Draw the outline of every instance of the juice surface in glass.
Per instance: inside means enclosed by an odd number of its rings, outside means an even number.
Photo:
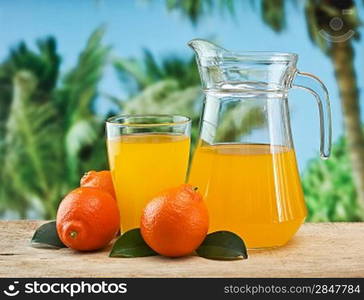
[[[285,244],[294,234],[303,222],[306,216],[306,209],[296,163],[294,150],[287,147],[262,144],[234,144],[204,145],[200,142],[195,154],[188,182],[199,188],[209,209],[210,221],[209,231],[226,230],[233,231],[243,238],[248,248],[262,248],[279,246]]]
[[[157,194],[165,189],[177,186],[185,182],[186,171],[188,165],[190,141],[188,136],[180,134],[152,134],[145,133],[137,134],[123,135],[117,138],[108,140],[108,152],[110,168],[112,175],[120,212],[121,226],[121,230],[125,232],[130,229],[140,227],[140,221],[142,210],[148,201],[150,200]]]

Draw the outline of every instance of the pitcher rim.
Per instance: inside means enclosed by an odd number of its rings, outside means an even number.
[[[228,50],[208,40],[201,38],[194,38],[187,43],[189,47],[190,47],[195,51],[197,60],[198,61],[204,58],[210,58],[226,60],[251,60],[259,62],[265,62],[269,61],[278,62],[291,62],[296,63],[298,59],[298,54],[291,52],[286,52],[266,50],[260,51],[261,50],[255,51],[248,50],[242,51]]]
[[[222,58],[225,60],[251,60],[261,62],[271,61],[274,62],[296,62],[298,58],[298,54],[291,52],[268,51],[231,51],[223,53]]]

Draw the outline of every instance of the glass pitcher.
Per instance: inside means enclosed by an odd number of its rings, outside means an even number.
[[[249,248],[267,248],[280,246],[289,241],[305,220],[307,213],[300,181],[291,133],[288,103],[288,92],[291,87],[301,88],[311,93],[317,101],[319,110],[321,139],[320,152],[323,159],[329,158],[331,145],[331,113],[327,89],[316,76],[298,71],[296,67],[298,56],[292,53],[260,52],[245,52],[237,53],[228,51],[206,40],[196,39],[189,42],[196,54],[198,67],[205,95],[205,99],[200,124],[200,133],[189,176],[189,183],[198,187],[203,195],[210,214],[210,232],[220,230],[229,230],[241,235]]]

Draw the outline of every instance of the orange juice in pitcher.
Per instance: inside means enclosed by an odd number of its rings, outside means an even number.
[[[236,144],[226,145],[222,144],[213,146],[199,146],[196,151],[189,179],[190,183],[199,187],[201,192],[205,197],[205,201],[208,207],[210,215],[210,231],[227,230],[233,231],[242,237],[249,247],[259,248],[268,246],[276,246],[284,244],[297,230],[304,220],[306,215],[306,210],[296,164],[294,151],[286,147],[274,146],[259,144]]]
[[[120,213],[121,228],[124,232],[130,229],[139,227],[142,210],[146,204],[150,200],[158,193],[165,189],[179,185],[185,182],[186,172],[188,165],[190,142],[189,134],[190,122],[188,118],[173,116],[156,115],[152,116],[121,116],[110,119],[107,124],[108,136],[107,142],[109,162]]]
[[[298,71],[296,67],[298,56],[292,53],[262,52],[231,52],[205,40],[195,39],[188,44],[195,50],[205,98],[201,119],[199,141],[195,151],[189,176],[189,183],[199,188],[209,209],[210,219],[210,231],[225,230],[233,231],[242,237],[249,248],[266,248],[280,246],[289,241],[304,221],[307,214],[303,196],[292,138],[288,102],[288,93],[291,86],[308,91],[316,98],[319,110],[321,139],[321,157],[326,158],[330,155],[331,139],[331,115],[328,94],[324,85],[316,76]]]

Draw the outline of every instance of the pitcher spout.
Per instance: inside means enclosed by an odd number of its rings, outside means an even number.
[[[223,56],[229,52],[225,49],[209,41],[202,39],[193,39],[187,44],[195,51],[196,60],[202,84],[203,88],[211,88],[220,82],[224,81],[223,74],[220,68],[220,63],[223,59]]]
[[[189,42],[188,43],[188,47],[189,46],[195,51],[198,62],[202,62],[204,58],[221,57],[224,53],[228,52],[227,50],[209,41],[202,39],[194,39]]]

